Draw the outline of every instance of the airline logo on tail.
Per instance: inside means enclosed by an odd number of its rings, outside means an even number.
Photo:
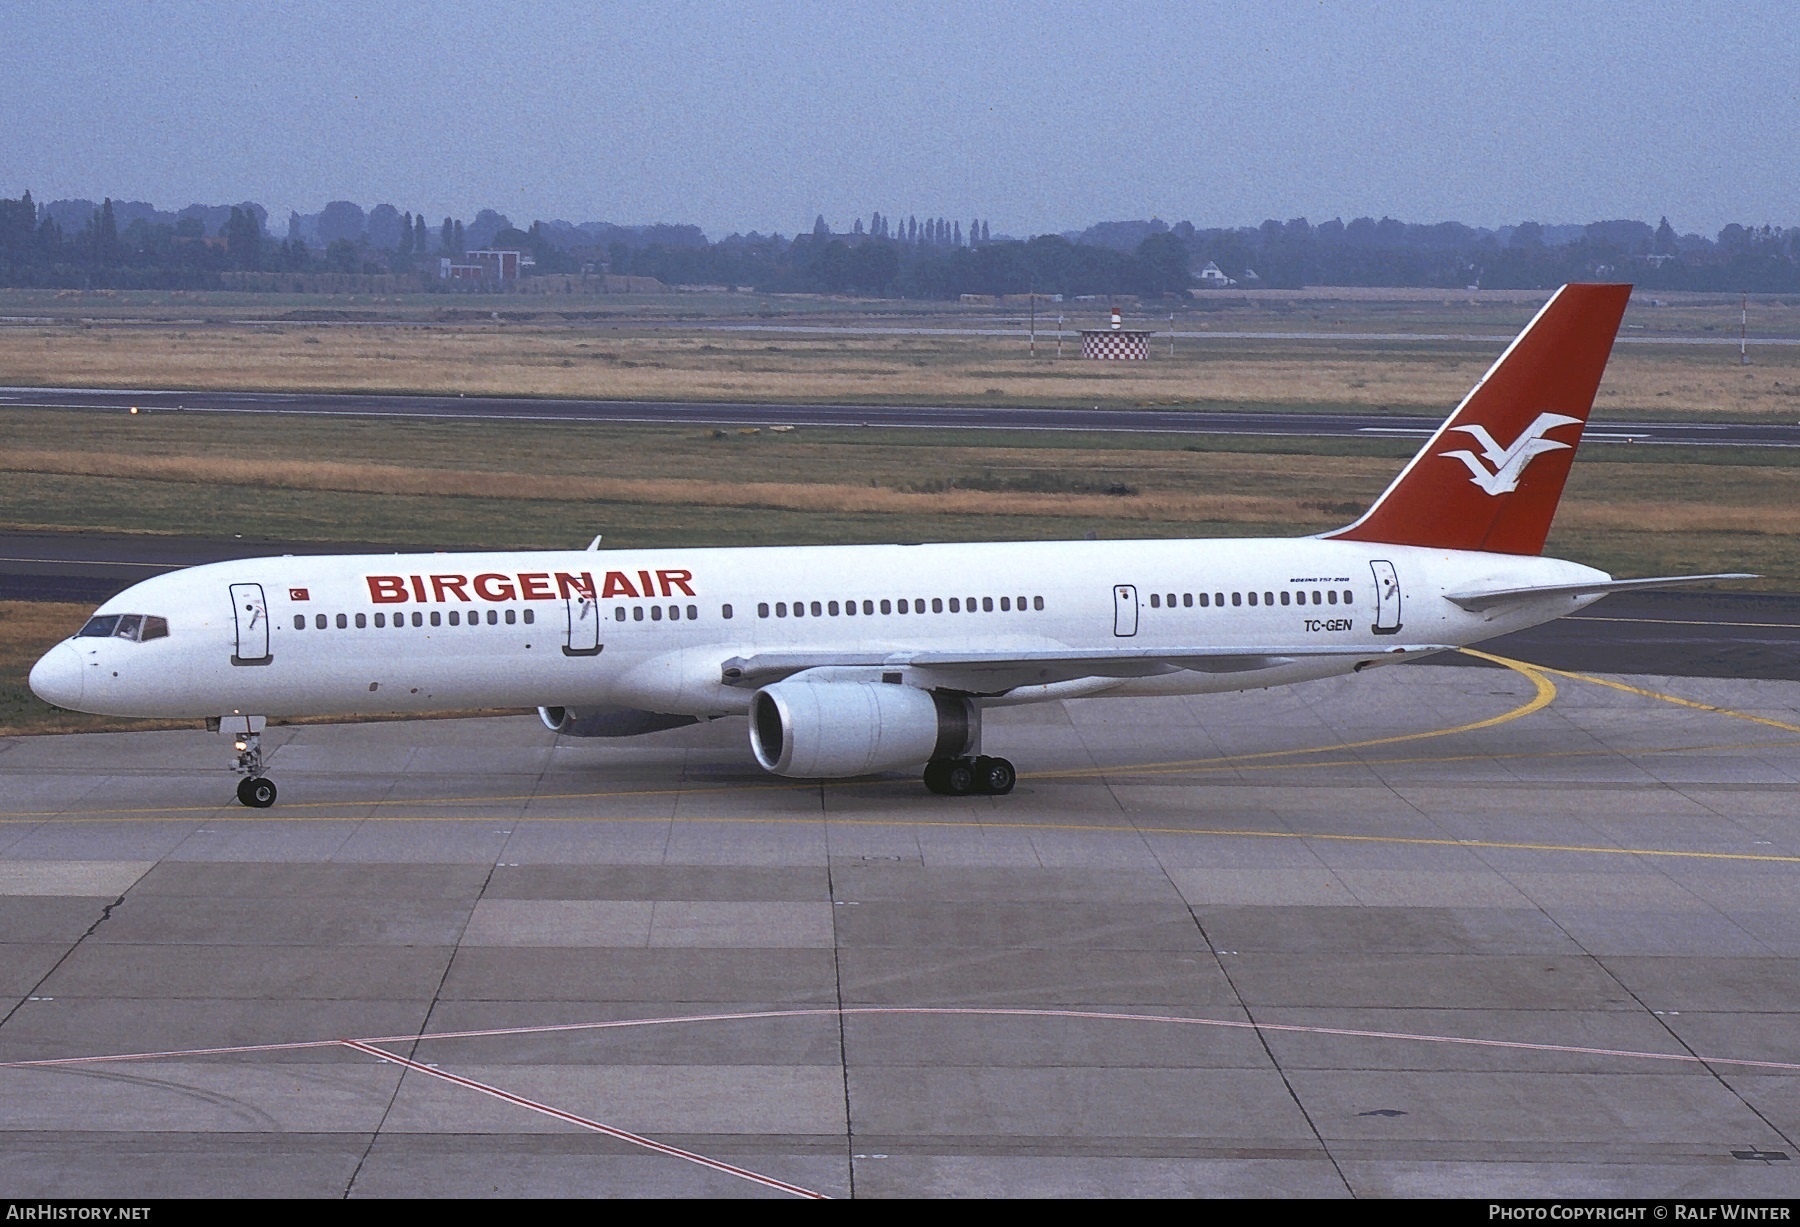
[[[1547,412],[1540,414],[1509,446],[1501,447],[1484,426],[1477,424],[1454,426],[1453,430],[1468,434],[1481,446],[1480,457],[1468,450],[1441,452],[1441,457],[1460,460],[1471,472],[1471,482],[1491,497],[1509,494],[1516,490],[1527,466],[1538,456],[1550,452],[1570,449],[1575,445],[1546,438],[1549,431],[1568,425],[1581,425],[1582,419],[1562,414]]]

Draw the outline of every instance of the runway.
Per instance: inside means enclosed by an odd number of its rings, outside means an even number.
[[[231,805],[226,745],[201,731],[4,739],[0,823],[0,1180],[14,1196],[1149,1195],[1791,1197],[1800,1191],[1800,890],[1800,682],[1597,674],[1485,660],[1480,668],[1409,666],[1263,693],[1161,701],[1083,701],[991,713],[986,744],[1021,767],[1012,797],[950,801],[899,775],[819,786],[760,776],[733,721],[614,744],[557,740],[530,718],[276,728],[270,738],[282,802],[269,812]]]
[[[0,406],[122,412],[174,412],[319,416],[338,414],[409,419],[633,424],[730,427],[863,428],[947,430],[1000,430],[1328,438],[1426,438],[1441,425],[1442,416],[1377,413],[1271,413],[1216,410],[837,405],[586,400],[486,397],[0,387]],[[1596,422],[1583,435],[1583,443],[1691,447],[1800,447],[1800,424],[1665,422]]]

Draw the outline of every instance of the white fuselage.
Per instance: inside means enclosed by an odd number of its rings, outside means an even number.
[[[1461,646],[1550,620],[1599,598],[1551,596],[1474,614],[1444,598],[1470,589],[1586,583],[1607,578],[1592,568],[1553,559],[1302,538],[419,554],[257,558],[202,566],[149,579],[117,595],[97,612],[167,619],[168,634],[140,641],[94,635],[67,639],[33,669],[32,688],[59,706],[97,713],[145,717],[292,716],[514,707],[624,708],[705,717],[744,713],[752,690],[728,684],[720,671],[727,660],[797,650],[853,653],[1198,647],[1257,649],[1314,643],[1377,653],[1397,641]],[[987,705],[1094,694],[1175,694],[1250,689],[1343,673],[1369,661],[1334,655],[1229,673],[1175,669],[1151,677],[1066,680],[984,695]]]

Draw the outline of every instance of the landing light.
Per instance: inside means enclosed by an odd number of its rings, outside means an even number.
[[[235,740],[233,744],[235,750],[242,752],[246,750],[248,745],[246,740],[240,738]]]
[[[129,412],[132,415],[137,415],[139,412],[139,408],[135,405],[130,407]]]

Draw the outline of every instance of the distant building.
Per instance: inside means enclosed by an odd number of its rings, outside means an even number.
[[[444,257],[440,259],[440,277],[447,281],[505,286],[516,283],[527,270],[536,266],[531,253],[510,249],[479,249],[467,252],[459,258]]]
[[[1236,284],[1234,280],[1223,273],[1215,262],[1208,261],[1198,275],[1198,280],[1203,287],[1212,288],[1225,288]]]

